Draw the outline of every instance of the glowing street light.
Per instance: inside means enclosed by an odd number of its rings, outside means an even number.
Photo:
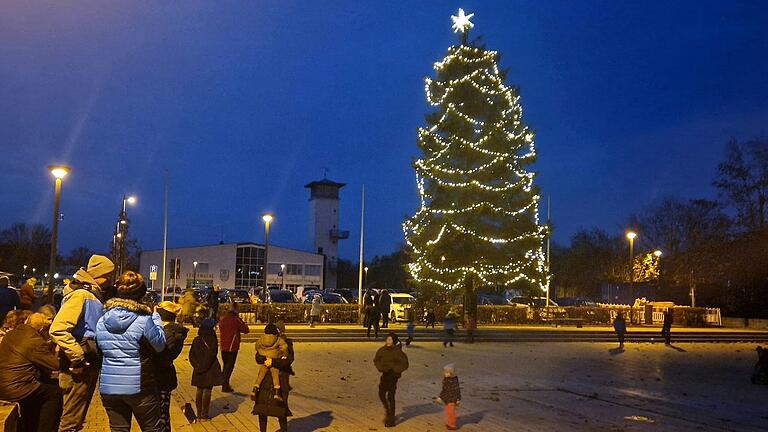
[[[629,263],[630,285],[630,302],[634,303],[634,242],[637,237],[637,233],[633,231],[629,231],[626,233],[626,237],[629,241],[629,250],[630,258]],[[630,319],[632,322],[632,318],[630,315]]]
[[[127,195],[123,194],[122,207],[118,217],[118,222],[116,225],[113,248],[113,258],[116,268],[116,274],[118,275],[122,274],[127,264],[127,259],[126,242],[128,235],[128,225],[129,221],[127,215],[127,205],[135,205],[137,202],[137,197],[134,195]]]
[[[48,278],[48,274],[53,275],[55,271],[57,247],[58,233],[58,224],[60,217],[60,200],[62,179],[67,176],[71,170],[68,166],[62,165],[48,165],[49,172],[55,177],[55,193],[54,198],[53,221],[52,231],[51,250],[49,266],[49,271],[45,277]],[[53,305],[54,280],[52,277],[48,281],[48,302]]]
[[[262,215],[262,219],[265,225],[265,236],[264,269],[264,289],[266,293],[268,289],[268,275],[269,263],[268,259],[269,253],[269,236],[271,223],[273,222],[274,218],[272,214],[267,212]]]
[[[198,263],[199,262],[195,261],[193,263],[193,288],[197,288],[197,282],[196,278],[197,272],[197,267]]]

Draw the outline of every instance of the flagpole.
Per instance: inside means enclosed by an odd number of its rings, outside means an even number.
[[[167,248],[168,226],[168,213],[169,181],[169,174],[166,168],[164,175],[164,228],[163,241],[162,284],[162,300],[165,300],[166,290],[167,260]]]
[[[364,226],[365,218],[364,220],[365,210],[365,188],[363,183],[362,188],[362,196],[360,230],[359,259],[358,297],[359,304],[363,304],[363,291],[364,253]]]

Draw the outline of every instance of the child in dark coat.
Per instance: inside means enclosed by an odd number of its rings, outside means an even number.
[[[224,378],[221,366],[218,360],[218,342],[215,330],[216,322],[212,319],[203,319],[200,324],[198,336],[193,341],[188,358],[193,368],[192,381],[192,386],[197,387],[196,400],[196,405],[199,421],[206,421],[210,419],[209,412],[212,387],[224,384]]]
[[[454,315],[451,311],[444,319],[444,324],[445,338],[443,342],[444,347],[449,345],[452,347],[454,346],[453,342],[455,333],[455,329],[456,325]]]
[[[446,419],[446,428],[449,430],[457,430],[455,408],[460,404],[461,394],[459,380],[455,372],[455,368],[453,364],[449,364],[443,367],[443,379],[442,390],[437,400],[440,403],[444,404],[444,407]]]

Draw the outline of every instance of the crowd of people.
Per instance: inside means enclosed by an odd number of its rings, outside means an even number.
[[[181,355],[189,330],[183,325],[199,312],[201,303],[190,290],[178,302],[164,301],[152,307],[145,302],[147,291],[143,276],[133,270],[114,276],[114,263],[105,256],[93,255],[85,267],[78,270],[64,288],[60,306],[40,303],[34,292],[35,280],[27,280],[19,294],[8,286],[8,279],[0,277],[0,364],[0,401],[18,404],[18,431],[82,431],[97,387],[111,431],[129,431],[133,418],[144,432],[171,431],[171,394],[179,385],[174,362]],[[236,303],[220,315],[217,290],[213,290],[204,303],[209,315],[197,323],[199,329],[189,351],[189,361],[192,367],[191,385],[197,388],[192,420],[202,422],[209,421],[212,388],[221,386],[223,392],[235,392],[231,380],[241,343],[241,335],[251,331],[238,314]],[[284,322],[269,323],[256,344],[255,360],[258,366],[251,393],[254,404],[252,414],[258,416],[260,432],[267,431],[268,416],[276,418],[282,431],[287,431],[287,418],[292,415],[288,402],[291,390],[290,378],[293,374],[294,344],[286,335]],[[376,352],[373,363],[380,373],[379,394],[385,413],[384,423],[388,428],[395,425],[395,396],[398,381],[408,366],[408,358],[397,335],[392,332],[386,336],[384,345]],[[375,335],[388,326],[391,298],[385,289],[376,294],[370,289],[364,299],[366,327],[375,329]],[[437,400],[445,405],[447,429],[455,428],[455,407],[460,399],[458,380],[451,365],[446,368],[442,392]],[[413,339],[414,326],[412,320],[407,328],[409,345]],[[313,306],[311,316],[320,315],[320,300]]]

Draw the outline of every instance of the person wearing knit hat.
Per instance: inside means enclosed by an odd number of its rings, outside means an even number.
[[[461,394],[459,380],[456,374],[456,369],[453,363],[444,366],[443,371],[443,377],[442,390],[437,400],[440,403],[444,404],[444,408],[446,420],[446,428],[449,430],[457,430],[456,417],[456,407],[460,404]]]
[[[385,416],[384,423],[385,427],[395,427],[395,395],[397,387],[397,383],[403,372],[409,368],[408,356],[403,352],[402,347],[398,337],[393,331],[387,335],[385,344],[376,353],[374,360],[374,365],[382,375],[381,376],[379,386],[379,397],[385,409]]]
[[[197,389],[195,398],[198,421],[206,421],[210,419],[209,412],[212,388],[224,384],[224,376],[218,358],[218,339],[215,331],[216,321],[208,318],[200,321],[198,334],[193,341],[189,354],[189,360],[193,368],[191,383]]]
[[[182,351],[189,330],[182,325],[176,323],[177,316],[181,310],[181,306],[171,301],[164,301],[157,305],[156,310],[162,321],[165,338],[165,349],[161,352],[152,355],[152,363],[158,385],[160,404],[160,419],[161,431],[171,431],[171,421],[170,412],[172,392],[178,387],[177,373],[174,363]]]
[[[269,367],[271,373],[266,375],[262,381],[260,387],[255,388],[251,396],[254,401],[253,414],[258,416],[259,431],[267,431],[268,417],[275,417],[278,421],[281,431],[288,431],[288,417],[293,415],[289,407],[289,398],[291,390],[290,376],[294,374],[292,366],[295,357],[293,344],[292,340],[285,335],[285,324],[282,320],[278,322],[265,328],[265,333],[273,333],[277,330],[277,339],[286,346],[285,355],[278,359],[268,358],[257,353],[255,359],[262,369]],[[277,379],[273,378],[275,372],[278,376]],[[275,397],[275,392],[280,397]]]
[[[158,383],[155,371],[151,366],[152,358],[151,352],[160,353],[166,348],[166,341],[161,317],[140,301],[146,292],[146,288],[143,276],[137,272],[127,271],[119,277],[117,284],[118,297],[108,300],[105,304],[105,313],[98,321],[96,329],[96,341],[103,358],[99,384],[100,396],[108,417],[111,430],[129,430],[133,416],[142,430],[150,431],[155,430],[160,418],[160,400],[158,392]]]
[[[100,356],[96,347],[95,340],[97,323],[104,313],[102,303],[103,295],[102,288],[108,284],[114,270],[114,264],[107,257],[100,255],[92,255],[86,267],[79,269],[65,289],[60,309],[53,321],[49,331],[51,338],[60,348],[60,366],[59,383],[63,392],[64,402],[60,428],[60,432],[76,432],[82,430],[86,417],[88,408],[98,381]]]
[[[256,351],[257,355],[262,356],[268,359],[258,370],[251,397],[254,401],[258,396],[262,383],[267,374],[271,374],[272,382],[272,386],[274,390],[274,398],[277,400],[282,400],[281,390],[281,384],[279,378],[279,370],[271,366],[271,360],[286,359],[288,354],[288,347],[286,341],[279,337],[280,332],[275,324],[270,323],[265,326],[264,333],[256,343]]]

